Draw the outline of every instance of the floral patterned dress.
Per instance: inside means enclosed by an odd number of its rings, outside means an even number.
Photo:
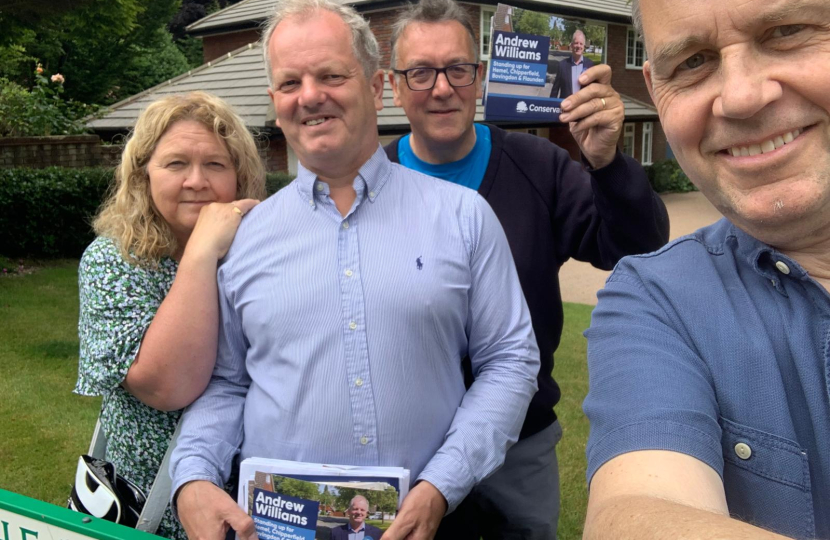
[[[101,422],[108,441],[106,459],[114,463],[119,474],[132,481],[148,494],[182,411],[164,412],[145,405],[122,388],[121,384],[137,354],[144,335],[174,280],[178,264],[170,258],[161,259],[156,268],[145,268],[128,263],[122,257],[114,241],[99,236],[86,250],[81,260],[79,271],[80,309],[79,331],[80,343],[79,375],[74,392],[87,396],[103,396]],[[186,533],[167,507],[156,534],[173,539],[186,539]]]

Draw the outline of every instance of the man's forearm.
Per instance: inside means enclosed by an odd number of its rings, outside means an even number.
[[[645,496],[622,496],[607,500],[594,506],[590,505],[584,531],[583,540],[657,540],[714,539],[749,540],[786,539],[784,537],[722,514],[700,509],[658,498]]]

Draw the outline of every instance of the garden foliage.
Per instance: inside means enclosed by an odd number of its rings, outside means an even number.
[[[649,166],[645,166],[649,181],[654,189],[657,193],[676,192],[684,192],[697,191],[697,189],[682,170],[676,160],[671,159],[656,162]]]
[[[41,258],[60,257],[80,257],[86,247],[94,238],[90,223],[98,208],[113,177],[113,170],[108,168],[94,168],[76,169],[52,167],[43,169],[16,168],[12,169],[0,169],[0,254],[9,257],[28,256]]]
[[[113,168],[88,168],[80,169],[52,167],[43,169],[18,168],[14,169],[0,169],[0,254],[7,257],[18,257],[23,256],[44,258],[59,257],[80,257],[86,247],[94,238],[91,226],[92,220],[102,202],[113,179]],[[269,196],[292,181],[294,176],[278,172],[268,173],[266,183]]]

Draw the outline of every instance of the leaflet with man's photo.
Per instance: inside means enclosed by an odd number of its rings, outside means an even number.
[[[395,517],[398,507],[408,492],[410,474],[407,469],[392,467],[365,467],[330,465],[259,458],[250,458],[241,462],[238,505],[253,517],[259,540],[328,540],[334,536],[335,529],[344,527],[349,522],[346,512],[351,501],[357,496],[365,497],[368,502],[367,519],[375,526],[385,528]]]
[[[580,89],[579,74],[597,64],[604,63],[606,55],[606,25],[528,10],[499,3],[490,25],[490,60],[487,70],[485,98],[485,120],[549,122],[559,122],[561,102]]]

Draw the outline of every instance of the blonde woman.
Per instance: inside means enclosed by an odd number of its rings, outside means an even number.
[[[76,394],[104,396],[100,421],[108,442],[106,459],[114,463],[118,472],[148,493],[183,408],[200,395],[209,381],[216,355],[218,324],[216,279],[217,263],[226,253],[244,215],[264,196],[264,171],[254,141],[241,119],[221,100],[202,91],[184,95],[167,97],[151,104],[139,117],[116,172],[116,184],[93,224],[98,238],[88,247],[81,260],[79,272],[80,304],[80,360]],[[168,507],[157,534],[171,538],[187,538]]]

